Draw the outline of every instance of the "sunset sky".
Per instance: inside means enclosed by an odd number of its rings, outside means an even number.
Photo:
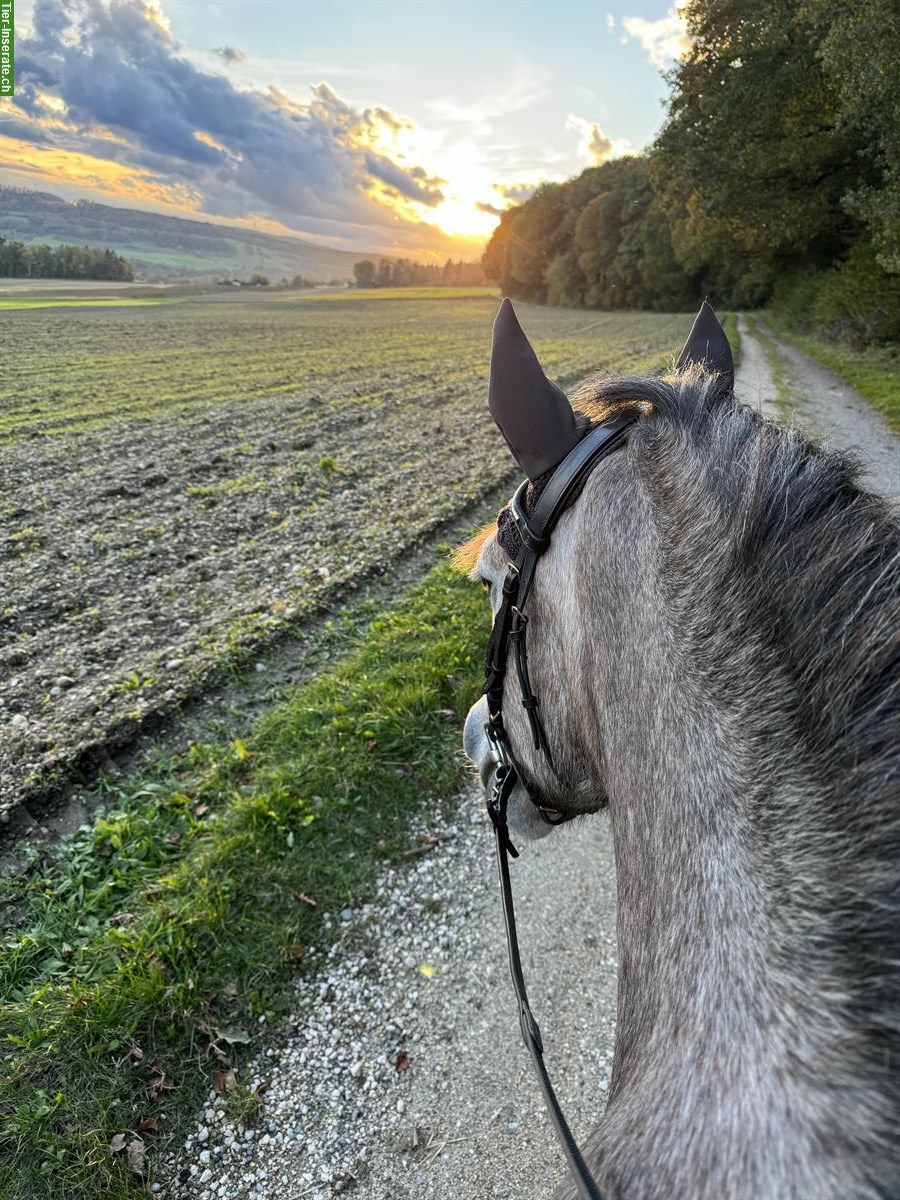
[[[17,0],[16,96],[0,102],[0,182],[116,204],[305,235],[338,248],[440,258],[477,257],[504,207],[528,195],[538,182],[574,175],[584,167],[647,145],[661,123],[666,86],[661,74],[685,42],[677,9],[652,1],[596,4],[581,0],[369,0],[209,2],[205,0]]]

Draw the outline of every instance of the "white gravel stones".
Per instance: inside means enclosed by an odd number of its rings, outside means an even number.
[[[372,903],[354,909],[350,921],[331,913],[334,945],[296,984],[296,1006],[286,1031],[256,1029],[257,1058],[240,1072],[247,1083],[268,1082],[260,1120],[247,1129],[201,1114],[197,1131],[171,1169],[164,1200],[325,1200],[347,1193],[373,1200],[534,1200],[550,1193],[563,1171],[519,1035],[501,931],[492,840],[479,798],[467,794],[452,819],[428,818],[428,833],[438,840],[426,859],[415,855],[378,881]],[[595,1123],[606,1097],[597,1084],[610,1074],[615,979],[612,857],[604,821],[581,826],[578,839],[562,834],[525,850],[516,877],[525,961],[557,1088],[579,1134]],[[575,984],[590,973],[592,1005],[586,1013]]]

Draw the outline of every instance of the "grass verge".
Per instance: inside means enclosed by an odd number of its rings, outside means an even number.
[[[734,312],[727,312],[724,316],[722,323],[725,333],[732,351],[732,355],[735,368],[739,367],[740,363],[741,343],[737,320],[737,314]]]
[[[488,617],[482,594],[441,564],[371,625],[353,650],[314,680],[296,689],[264,716],[247,739],[194,745],[184,754],[161,761],[150,777],[108,787],[108,802],[92,823],[54,850],[40,849],[2,888],[5,935],[0,951],[0,1195],[38,1200],[124,1198],[153,1179],[156,1149],[177,1144],[210,1089],[213,1070],[234,1070],[238,1081],[228,1100],[239,1111],[251,1111],[258,1100],[241,1087],[241,1066],[253,1052],[251,1024],[289,1007],[289,980],[323,937],[323,914],[362,901],[381,869],[406,849],[410,815],[455,787],[460,771],[459,724],[477,688]],[[113,1141],[140,1144],[135,1154],[111,1152]]]
[[[768,311],[764,318],[774,332],[818,360],[842,380],[850,385],[883,413],[893,428],[900,431],[900,346],[856,350],[838,342],[827,342],[819,338],[793,332],[781,320]]]
[[[747,313],[745,317],[750,334],[756,338],[762,347],[769,365],[776,390],[776,402],[783,415],[790,415],[790,408],[792,397],[787,369],[784,356],[778,352],[778,348],[767,328],[763,326],[754,313]]]

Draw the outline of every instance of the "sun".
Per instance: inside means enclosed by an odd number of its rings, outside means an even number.
[[[451,236],[460,236],[489,239],[497,225],[499,219],[495,214],[479,209],[476,201],[453,195],[447,198],[431,212],[431,220],[441,231]]]

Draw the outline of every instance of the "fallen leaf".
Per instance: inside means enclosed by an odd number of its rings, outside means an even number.
[[[261,1081],[254,1090],[255,1094],[261,1097],[268,1091],[271,1085],[269,1081]]]
[[[144,1057],[144,1052],[139,1046],[133,1046],[130,1052],[131,1059],[135,1062],[141,1062]]]
[[[238,1043],[243,1044],[249,1043],[250,1039],[249,1033],[245,1030],[233,1025],[228,1025],[221,1028],[216,1028],[215,1032],[217,1039],[232,1044]]]
[[[150,1117],[142,1120],[137,1127],[137,1132],[142,1134],[145,1133],[158,1133],[158,1124],[155,1118]]]
[[[295,894],[295,898],[300,902],[312,907],[316,907],[318,903],[304,892],[300,892]]]
[[[366,748],[368,752],[373,752],[377,747],[377,741],[374,739],[370,739],[366,741]]]
[[[209,805],[205,804],[198,804],[195,809],[195,814],[198,818],[204,816],[209,810]]]
[[[166,844],[175,845],[179,843],[181,839],[181,835],[177,832],[172,831],[166,834],[165,838]]]
[[[146,1166],[144,1142],[140,1139],[136,1138],[127,1145],[127,1153],[128,1165],[132,1172],[138,1175],[144,1175]]]
[[[118,1154],[125,1150],[126,1144],[126,1136],[120,1133],[113,1136],[109,1144],[109,1150],[113,1155]]]
[[[419,967],[420,973],[426,978],[430,979],[434,974],[434,967],[427,963],[422,963]]]
[[[233,1071],[228,1071],[214,1070],[212,1073],[212,1086],[214,1091],[218,1094],[226,1094],[232,1090],[236,1085],[236,1079]]]
[[[304,952],[304,947],[302,943],[296,942],[291,946],[291,957],[296,963],[303,959]]]
[[[169,1076],[159,1075],[150,1084],[148,1090],[149,1096],[152,1101],[157,1101],[166,1094],[175,1090],[175,1083]]]
[[[401,1073],[407,1070],[410,1065],[410,1060],[408,1055],[404,1050],[398,1054],[396,1061],[396,1069],[397,1073]]]
[[[416,840],[419,844],[432,847],[439,844],[439,838],[432,834],[421,832],[416,836]]]

